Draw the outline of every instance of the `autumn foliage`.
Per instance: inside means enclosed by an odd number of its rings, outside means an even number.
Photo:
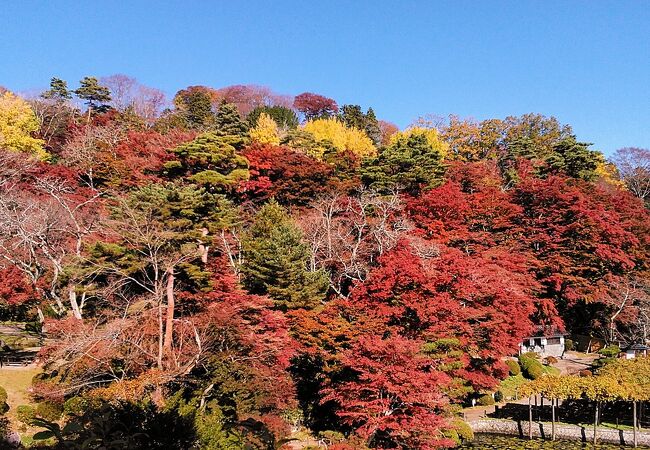
[[[280,448],[293,429],[326,436],[336,448],[439,448],[456,445],[459,406],[494,391],[509,372],[506,359],[518,353],[521,340],[541,325],[599,337],[620,346],[648,340],[650,310],[649,285],[650,219],[647,208],[647,149],[622,149],[617,156],[620,171],[555,119],[534,114],[481,121],[425,118],[401,131],[366,105],[342,105],[320,94],[281,95],[261,85],[187,86],[166,103],[161,92],[122,75],[105,78],[85,77],[74,91],[57,77],[39,98],[27,100],[7,91],[0,95],[0,314],[6,320],[41,323],[48,339],[39,356],[43,369],[31,388],[34,399],[54,409],[84,404],[84,411],[61,418],[56,446],[75,448],[101,430],[106,441],[128,442],[135,448]],[[149,432],[146,445],[136,428]],[[82,109],[70,100],[75,96],[87,106]],[[128,428],[115,426],[127,417]],[[96,422],[108,417],[112,426]]]

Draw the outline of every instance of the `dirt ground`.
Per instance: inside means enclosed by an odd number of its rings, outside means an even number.
[[[595,360],[599,358],[599,354],[589,354],[577,352],[566,352],[563,358],[558,360],[553,366],[559,369],[562,375],[571,375],[576,374],[581,370],[589,368]]]

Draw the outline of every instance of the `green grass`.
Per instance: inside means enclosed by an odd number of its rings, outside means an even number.
[[[7,402],[10,408],[6,414],[13,426],[17,426],[21,424],[16,417],[16,410],[17,406],[25,404],[31,404],[32,402],[27,390],[31,385],[33,377],[42,370],[37,367],[30,366],[26,367],[6,367],[0,368],[0,384],[7,392]]]
[[[527,382],[527,381],[522,374],[519,374],[515,376],[510,376],[501,382],[499,389],[502,393],[504,395],[504,399],[514,399],[516,394],[517,389],[523,384]]]
[[[550,366],[543,366],[544,373],[551,375],[559,375],[560,373],[560,369]]]
[[[524,384],[528,381],[522,374],[519,374],[515,376],[510,376],[501,382],[499,389],[504,396],[504,400],[514,399],[518,388]],[[550,366],[543,366],[543,370],[545,374],[554,375],[560,375],[560,369]]]
[[[11,349],[18,350],[29,348],[40,347],[40,341],[39,337],[31,335],[26,334],[20,335],[6,335],[0,334],[0,340],[4,341]]]

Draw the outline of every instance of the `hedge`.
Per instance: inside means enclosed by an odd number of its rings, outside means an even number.
[[[506,360],[506,366],[507,364],[509,370],[509,374],[512,376],[516,376],[520,374],[521,372],[521,368],[518,362],[514,360]]]
[[[542,364],[538,360],[527,357],[524,355],[519,356],[519,362],[523,374],[526,378],[534,380],[537,379],[543,375],[544,371]]]

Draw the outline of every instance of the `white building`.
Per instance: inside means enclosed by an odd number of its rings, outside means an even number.
[[[565,350],[565,333],[561,332],[557,327],[548,327],[538,326],[535,331],[531,336],[524,338],[520,345],[520,354],[530,352],[538,353],[542,357],[549,357],[547,356],[559,357],[563,355]]]
[[[633,359],[638,356],[647,356],[650,351],[650,347],[643,344],[633,344],[625,350],[625,359]]]

